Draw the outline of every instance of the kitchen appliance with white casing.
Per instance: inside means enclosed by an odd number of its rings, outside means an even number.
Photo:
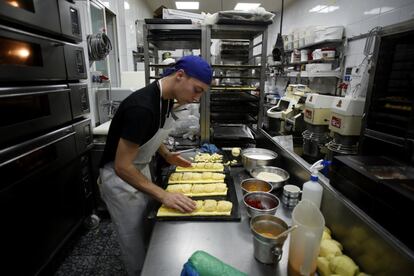
[[[331,113],[331,107],[332,103],[337,97],[319,94],[315,93],[307,94],[304,111],[303,112],[306,125],[306,130],[302,133],[303,141],[303,154],[312,159],[322,158],[326,150],[325,145],[329,138],[329,125]]]
[[[364,111],[365,98],[358,98],[346,97],[344,98],[336,98],[332,104],[331,109],[331,114],[329,128],[333,134],[333,140],[326,144],[328,151],[327,157],[331,161],[334,155],[342,155],[357,154],[358,146],[358,142],[361,130],[361,124]]]
[[[267,115],[269,118],[269,126],[270,130],[274,131],[280,134],[284,134],[289,131],[293,131],[295,125],[295,121],[300,119],[301,115],[301,108],[303,107],[302,98],[311,91],[306,85],[296,84],[292,84],[287,87],[285,95],[279,101],[276,106],[272,107],[267,111]],[[294,126],[292,127],[288,127],[288,131],[286,128],[287,124],[286,122],[290,119],[294,120],[289,124]]]

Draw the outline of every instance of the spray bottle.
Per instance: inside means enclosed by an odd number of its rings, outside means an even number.
[[[329,164],[329,161],[326,161],[321,159],[313,164],[310,169],[311,171],[311,179],[303,184],[302,195],[302,200],[306,199],[310,201],[315,204],[318,208],[320,208],[323,191],[323,189],[322,185],[318,183],[318,171],[322,169]]]

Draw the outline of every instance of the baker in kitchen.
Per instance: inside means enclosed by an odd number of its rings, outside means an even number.
[[[100,166],[100,189],[102,197],[107,206],[118,236],[126,267],[129,275],[138,275],[142,267],[145,255],[143,235],[143,226],[144,216],[149,196],[157,200],[166,206],[184,212],[192,212],[195,208],[195,203],[189,198],[181,194],[167,192],[152,182],[149,167],[149,163],[153,155],[158,151],[167,162],[173,165],[187,167],[192,164],[178,154],[170,151],[162,144],[174,126],[174,119],[171,111],[174,104],[174,98],[180,104],[188,104],[199,100],[203,93],[209,87],[212,77],[212,69],[206,61],[197,56],[183,56],[175,65],[164,72],[164,77],[133,93],[121,103],[112,121],[110,126],[104,151]]]

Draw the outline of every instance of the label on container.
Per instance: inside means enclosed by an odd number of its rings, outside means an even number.
[[[338,128],[341,128],[341,119],[334,116],[332,116],[331,122],[331,126]]]

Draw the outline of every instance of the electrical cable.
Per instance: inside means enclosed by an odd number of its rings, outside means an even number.
[[[109,54],[112,49],[112,45],[110,40],[108,36],[104,33],[103,32],[99,32],[96,34],[88,35],[87,38],[88,50],[89,60],[92,61],[97,61],[102,60]]]

